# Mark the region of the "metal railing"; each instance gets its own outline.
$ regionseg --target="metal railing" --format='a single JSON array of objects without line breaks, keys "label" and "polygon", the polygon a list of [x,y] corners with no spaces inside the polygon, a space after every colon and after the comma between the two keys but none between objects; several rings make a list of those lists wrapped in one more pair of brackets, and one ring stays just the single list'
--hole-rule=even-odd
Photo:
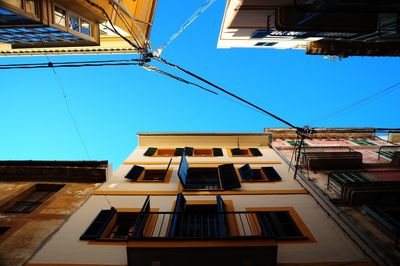
[{"label": "metal railing", "polygon": [[386,146],[381,146],[378,151],[378,160],[380,159],[382,152],[382,150],[387,150],[391,151],[392,150],[396,151],[400,151],[400,145],[384,145]]},{"label": "metal railing", "polygon": [[[147,217],[145,221],[144,231],[142,235],[138,237],[133,235],[129,238],[137,240],[154,240],[189,239],[193,240],[210,239],[275,239],[272,229],[265,223],[259,223],[258,212],[191,212],[187,213],[183,212],[154,212],[144,213]],[[172,233],[172,223],[175,223],[174,230]]]}]

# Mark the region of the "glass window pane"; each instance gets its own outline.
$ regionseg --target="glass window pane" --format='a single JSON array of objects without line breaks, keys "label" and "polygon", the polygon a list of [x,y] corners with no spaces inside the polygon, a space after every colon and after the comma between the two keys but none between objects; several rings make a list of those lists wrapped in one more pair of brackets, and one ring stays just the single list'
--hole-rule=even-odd
[{"label": "glass window pane", "polygon": [[66,26],[66,10],[63,9],[57,6],[55,6],[54,15],[54,23],[57,24],[64,26]]},{"label": "glass window pane", "polygon": [[36,14],[35,0],[25,0],[25,8],[26,12],[34,14]]},{"label": "glass window pane", "polygon": [[77,31],[79,31],[79,19],[77,15],[73,13],[70,13],[69,16],[69,27],[74,30]]},{"label": "glass window pane", "polygon": [[91,24],[88,22],[84,20],[81,20],[82,24],[81,22],[81,31],[83,34],[88,35],[90,36],[91,34]]}]

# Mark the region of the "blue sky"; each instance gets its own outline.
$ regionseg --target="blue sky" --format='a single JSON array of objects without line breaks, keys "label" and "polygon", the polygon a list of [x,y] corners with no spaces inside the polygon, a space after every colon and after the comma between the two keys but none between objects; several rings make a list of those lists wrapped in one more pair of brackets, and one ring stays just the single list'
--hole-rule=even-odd
[{"label": "blue sky", "polygon": [[[185,131],[238,131],[261,132],[264,127],[283,127],[284,125],[247,107],[225,98],[207,93],[193,86],[189,86],[134,66],[117,67],[62,69],[56,70],[61,80],[72,112],[88,150],[87,156],[69,115],[64,100],[61,86],[51,69],[17,70],[0,70],[0,111],[1,130],[0,147],[0,160],[109,160],[115,169],[137,145],[136,132]],[[307,56],[300,50],[246,49],[217,49],[216,45],[226,1],[218,1],[171,44],[167,47],[163,54],[166,59],[182,66],[288,120],[298,126],[344,127],[348,126],[399,127],[398,108],[400,89],[394,91],[333,119],[318,119],[360,99],[373,94],[399,82],[400,57],[353,57],[338,61],[327,60],[319,56]],[[153,46],[158,47],[168,39],[205,0],[179,1],[166,1],[160,0],[157,7],[151,39]],[[51,61],[128,58],[135,58],[133,54],[132,55],[51,57]],[[0,64],[38,62],[47,62],[47,57],[0,58]],[[163,68],[176,74],[176,70]]]}]

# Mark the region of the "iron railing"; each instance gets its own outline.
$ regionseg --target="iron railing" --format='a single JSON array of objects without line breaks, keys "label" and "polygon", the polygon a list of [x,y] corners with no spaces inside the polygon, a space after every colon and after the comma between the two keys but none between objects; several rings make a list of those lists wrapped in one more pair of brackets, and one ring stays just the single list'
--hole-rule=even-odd
[{"label": "iron railing", "polygon": [[[140,214],[145,218],[139,219],[141,224],[136,223],[125,236],[111,237],[102,238],[97,240],[113,241],[144,240],[225,240],[230,239],[243,240],[247,239],[274,240],[276,237],[270,225],[266,222],[260,222],[259,212],[255,211],[243,211],[241,212],[191,212],[187,213],[183,212],[145,212]],[[136,228],[143,228],[142,232],[138,233]],[[172,223],[175,223],[174,230],[172,233]],[[292,239],[289,235],[288,239]]]}]

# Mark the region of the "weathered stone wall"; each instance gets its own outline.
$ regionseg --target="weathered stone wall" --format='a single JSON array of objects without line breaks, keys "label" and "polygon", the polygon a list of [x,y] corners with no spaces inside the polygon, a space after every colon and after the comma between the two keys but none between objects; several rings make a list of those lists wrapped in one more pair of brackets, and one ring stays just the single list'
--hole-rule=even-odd
[{"label": "weathered stone wall", "polygon": [[[89,197],[92,193],[101,183],[66,183],[64,187],[53,195],[42,204],[30,213],[7,213],[4,209],[7,204],[19,198],[25,192],[34,186],[36,182],[0,182],[0,222],[0,227],[9,227],[9,229],[0,236],[0,265],[22,265],[39,250],[50,237],[54,233],[66,222],[70,215],[74,213]],[[51,183],[49,182],[40,182],[43,183]]]}]

